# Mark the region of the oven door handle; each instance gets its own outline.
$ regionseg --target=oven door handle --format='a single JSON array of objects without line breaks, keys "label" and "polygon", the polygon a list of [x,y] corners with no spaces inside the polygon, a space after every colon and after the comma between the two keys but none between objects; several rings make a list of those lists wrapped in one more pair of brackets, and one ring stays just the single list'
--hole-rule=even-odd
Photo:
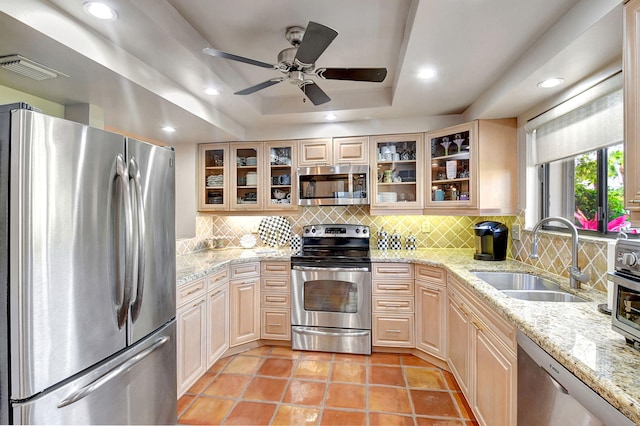
[{"label": "oven door handle", "polygon": [[340,272],[369,272],[369,268],[365,267],[317,267],[299,266],[296,265],[292,266],[292,270],[307,271],[319,271]]},{"label": "oven door handle", "polygon": [[366,336],[370,334],[369,330],[360,331],[338,332],[321,331],[304,328],[300,328],[295,330],[296,333],[303,334],[320,336],[343,337],[359,337]]}]

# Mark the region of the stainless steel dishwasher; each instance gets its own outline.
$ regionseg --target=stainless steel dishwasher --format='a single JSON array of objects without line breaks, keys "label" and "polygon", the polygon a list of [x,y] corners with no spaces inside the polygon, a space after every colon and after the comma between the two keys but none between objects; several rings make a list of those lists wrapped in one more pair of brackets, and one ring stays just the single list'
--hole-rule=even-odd
[{"label": "stainless steel dishwasher", "polygon": [[518,350],[518,426],[549,426],[634,425],[634,423],[571,373],[546,352],[519,330],[517,334]]}]

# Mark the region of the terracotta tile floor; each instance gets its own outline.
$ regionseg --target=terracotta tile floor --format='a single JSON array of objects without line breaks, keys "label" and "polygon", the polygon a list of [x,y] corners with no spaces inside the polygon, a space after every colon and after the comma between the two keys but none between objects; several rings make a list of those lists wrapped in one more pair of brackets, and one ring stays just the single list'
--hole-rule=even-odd
[{"label": "terracotta tile floor", "polygon": [[411,355],[376,353],[370,356],[297,351],[282,347],[264,346],[219,360],[178,402],[179,424],[275,425],[477,425],[469,407],[452,375],[431,364]]}]

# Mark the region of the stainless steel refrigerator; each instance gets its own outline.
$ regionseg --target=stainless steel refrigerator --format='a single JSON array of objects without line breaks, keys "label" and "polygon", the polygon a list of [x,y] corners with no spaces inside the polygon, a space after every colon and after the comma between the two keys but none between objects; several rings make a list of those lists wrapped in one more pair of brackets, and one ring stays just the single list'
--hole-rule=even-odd
[{"label": "stainless steel refrigerator", "polygon": [[174,153],[172,149],[141,142],[108,132],[33,111],[25,104],[0,106],[0,316],[0,423],[33,424],[176,424],[175,272],[174,187]]}]

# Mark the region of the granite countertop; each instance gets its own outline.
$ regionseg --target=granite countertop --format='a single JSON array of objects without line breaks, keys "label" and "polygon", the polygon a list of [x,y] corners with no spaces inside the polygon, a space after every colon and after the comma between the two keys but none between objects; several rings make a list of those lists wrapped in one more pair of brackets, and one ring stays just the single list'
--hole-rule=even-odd
[{"label": "granite countertop", "polygon": [[[593,290],[574,290],[568,288],[568,279],[550,274],[545,271],[514,260],[491,262],[473,260],[473,249],[420,249],[416,251],[371,251],[372,262],[396,262],[422,264],[445,268],[451,274],[457,278],[499,314],[529,337],[584,382],[637,424],[640,423],[640,352],[626,345],[623,336],[611,330],[611,318],[597,311],[597,304],[606,303],[606,295]],[[549,278],[561,284],[567,290],[590,301],[584,303],[559,303],[524,301],[507,296],[474,275],[470,271],[508,271],[529,272]],[[211,273],[228,264],[266,260],[289,260],[290,250],[260,250],[228,249],[219,251],[210,250],[177,257],[177,284],[181,285]]]}]

